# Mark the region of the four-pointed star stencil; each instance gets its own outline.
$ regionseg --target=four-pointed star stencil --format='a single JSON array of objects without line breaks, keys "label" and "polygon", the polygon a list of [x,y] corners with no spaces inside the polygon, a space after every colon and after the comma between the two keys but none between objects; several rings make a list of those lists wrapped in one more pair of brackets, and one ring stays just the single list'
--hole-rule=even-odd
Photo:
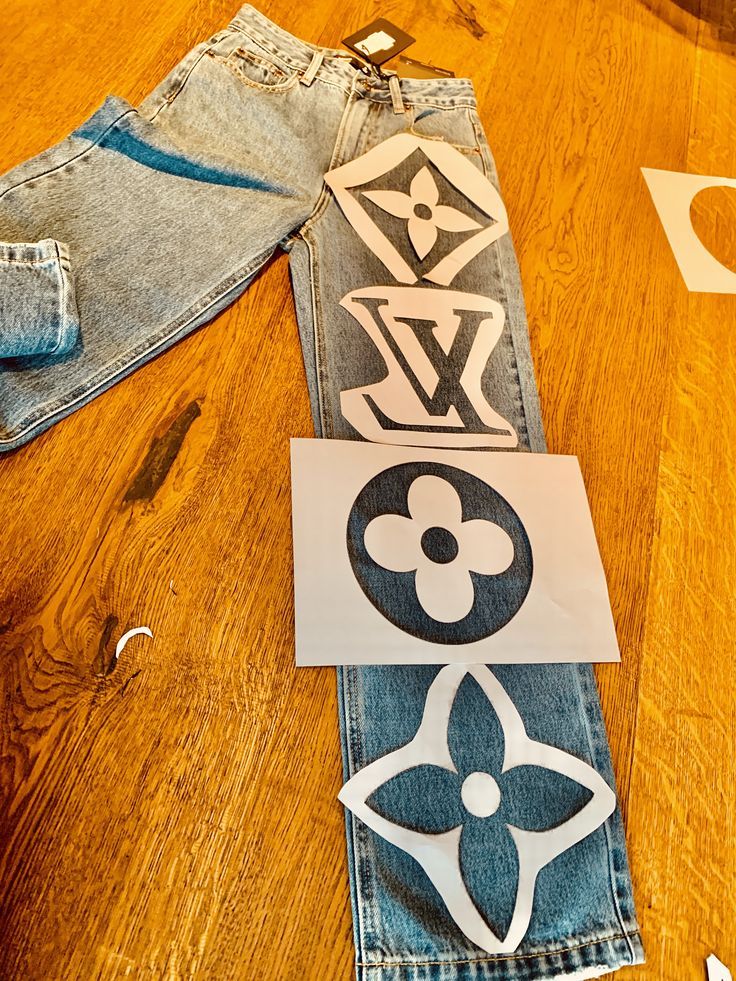
[{"label": "four-pointed star stencil", "polygon": [[[448,665],[440,671],[428,690],[422,723],[412,741],[359,770],[343,787],[338,797],[349,810],[375,832],[416,859],[438,891],[455,923],[470,940],[491,954],[512,952],[520,945],[530,923],[537,876],[543,867],[599,827],[615,811],[616,795],[595,769],[567,752],[529,738],[518,710],[494,674],[485,666]],[[461,862],[462,822],[446,831],[431,834],[387,819],[369,803],[371,796],[391,779],[414,768],[431,766],[457,773],[448,744],[448,728],[451,710],[461,682],[470,674],[488,697],[488,712],[495,711],[504,733],[503,774],[520,767],[538,767],[555,772],[584,787],[590,795],[586,803],[566,820],[555,826],[532,830],[508,825],[518,856],[518,878],[512,919],[504,936],[498,936],[487,923],[467,888]],[[466,813],[491,819],[500,806],[503,794],[493,776],[480,770],[466,776],[460,793]],[[544,805],[529,801],[530,811],[539,810],[539,824],[545,825]],[[470,861],[494,862],[494,855],[470,855]],[[437,803],[427,799],[426,807],[430,811]]]}]

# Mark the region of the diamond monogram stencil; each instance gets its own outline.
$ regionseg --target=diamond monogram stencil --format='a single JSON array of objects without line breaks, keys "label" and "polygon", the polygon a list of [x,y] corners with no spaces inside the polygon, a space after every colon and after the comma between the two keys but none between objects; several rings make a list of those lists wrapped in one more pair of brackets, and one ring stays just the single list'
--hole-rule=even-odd
[{"label": "diamond monogram stencil", "polygon": [[[408,261],[372,219],[361,202],[363,195],[388,214],[406,219],[409,238],[419,260],[430,255],[437,239],[437,228],[457,234],[460,240],[450,251],[440,257],[422,278],[442,286],[448,286],[460,270],[477,255],[508,231],[508,218],[499,192],[479,169],[451,144],[441,140],[428,139],[405,132],[388,138],[364,154],[327,173],[324,179],[333,192],[344,214],[356,232],[398,281],[407,284],[415,283],[419,278]],[[406,193],[394,189],[361,191],[361,186],[387,175],[417,150],[487,218],[482,223],[439,201],[439,190],[427,166],[418,169]]]}]

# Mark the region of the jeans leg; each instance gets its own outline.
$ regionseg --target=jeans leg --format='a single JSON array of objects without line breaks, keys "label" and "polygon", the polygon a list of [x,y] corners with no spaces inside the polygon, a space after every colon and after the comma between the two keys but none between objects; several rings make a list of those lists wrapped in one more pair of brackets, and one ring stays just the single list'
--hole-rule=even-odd
[{"label": "jeans leg", "polygon": [[[344,107],[344,93],[331,87],[299,84],[310,55],[286,61],[277,49],[269,56],[234,23],[194,47],[137,107],[112,95],[64,140],[0,176],[0,419],[0,451],[16,448],[76,409],[210,319],[241,294],[281,241],[304,221],[317,203]],[[303,127],[300,138],[295,135],[295,119]]]},{"label": "jeans leg", "polygon": [[[524,937],[512,950],[494,954],[470,941],[448,914],[446,904],[417,860],[346,812],[346,822],[358,976],[361,981],[426,981],[437,979],[529,979],[541,977],[593,977],[643,960],[619,809],[539,871]],[[304,228],[293,244],[291,266],[316,430],[322,437],[372,438],[360,429],[365,416],[352,415],[345,393],[373,391],[386,374],[387,363],[341,302],[351,291],[392,283],[385,262],[361,240],[334,198],[317,220]],[[509,430],[515,435],[517,452],[545,452],[545,447],[517,262],[509,233],[502,235],[462,269],[451,287],[495,299],[505,308],[505,327],[483,374],[483,391]],[[561,751],[593,768],[611,789],[614,785],[609,750],[591,665],[496,665],[489,669],[517,710],[530,738]],[[346,666],[338,669],[338,691],[345,779],[412,741],[422,720],[427,695],[442,671],[438,666]],[[520,858],[501,827],[490,822],[474,825],[475,845],[465,851],[464,878],[476,907],[497,936],[504,936],[519,900]],[[412,133],[449,142],[498,189],[494,164],[472,99],[453,98],[443,107],[439,82],[437,93],[426,91],[407,101]],[[470,762],[487,758],[481,769],[490,769],[504,736],[484,694],[472,679],[460,685],[452,708],[450,737]],[[410,770],[398,792],[376,804],[408,827],[423,822],[437,833],[443,827],[443,809],[453,808],[458,788],[435,773],[423,776]],[[535,785],[516,794],[531,829],[554,827],[586,804],[586,791],[539,776]],[[407,121],[393,115],[390,105],[377,107],[356,103],[340,163],[356,159],[389,138],[407,132]],[[415,154],[363,188],[407,192],[423,163]],[[399,253],[413,261],[403,228],[375,208],[369,216]],[[385,441],[411,442],[411,427],[401,427],[385,407],[373,430]],[[459,193],[429,166],[446,202],[460,211],[468,208]],[[473,432],[469,423],[465,438],[493,441],[493,430]],[[373,196],[396,213],[404,207],[400,199]]]}]

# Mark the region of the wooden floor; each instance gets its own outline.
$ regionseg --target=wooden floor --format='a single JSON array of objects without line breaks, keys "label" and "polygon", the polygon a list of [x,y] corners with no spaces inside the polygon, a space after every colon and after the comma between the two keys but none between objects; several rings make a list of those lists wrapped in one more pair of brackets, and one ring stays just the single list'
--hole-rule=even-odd
[{"label": "wooden floor", "polygon": [[[336,800],[341,774],[334,671],[293,669],[288,438],[312,433],[285,257],[280,258],[226,314],[17,453],[0,460],[1,593],[0,598],[0,977],[5,980],[111,978],[349,979],[353,956],[342,812]],[[284,1],[259,8],[299,37],[329,45],[376,16],[386,15],[419,38],[410,54],[473,77],[519,252],[549,449],[580,456],[610,588],[624,663],[597,670],[625,822],[648,965],[620,972],[621,981],[704,979],[704,958],[713,950],[736,972],[734,698],[736,651],[736,297],[687,293],[649,199],[639,166],[736,176],[736,16],[730,2],[646,0],[443,0],[384,5],[332,2],[293,5]],[[218,0],[76,0],[62,5],[5,0],[0,29],[0,171],[60,140],[113,92],[136,104],[188,49],[231,19],[237,7]],[[720,258],[736,269],[736,191],[703,192],[693,206],[695,226]],[[149,624],[155,639],[134,638],[114,667],[114,645],[125,629]]]}]

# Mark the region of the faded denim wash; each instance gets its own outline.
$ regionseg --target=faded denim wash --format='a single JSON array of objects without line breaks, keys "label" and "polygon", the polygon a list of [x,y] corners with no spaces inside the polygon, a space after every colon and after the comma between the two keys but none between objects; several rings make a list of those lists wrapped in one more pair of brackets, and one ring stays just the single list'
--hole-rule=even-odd
[{"label": "faded denim wash", "polygon": [[68,249],[65,243],[47,239],[34,243],[0,243],[0,358],[14,359],[27,355],[64,355],[75,345],[80,330],[73,278],[71,274]]},{"label": "faded denim wash", "polygon": [[[246,4],[228,25],[192,49],[137,108],[113,95],[66,139],[0,178],[0,448],[19,447],[211,318],[242,293],[277,247],[288,252],[308,386],[318,437],[360,439],[341,411],[341,393],[381,379],[385,363],[340,300],[350,291],[393,282],[380,262],[353,232],[322,177],[400,131],[449,142],[498,187],[496,172],[469,79],[403,80],[391,83],[354,69],[345,53],[316,47],[295,38]],[[591,977],[643,960],[619,809],[601,827],[541,870],[530,927],[515,953],[491,956],[464,938],[418,863],[349,815],[346,820],[358,978],[362,981],[519,981],[536,978]],[[459,776],[426,781],[410,771],[404,783],[387,786],[374,805],[401,821],[439,827],[459,817],[458,779],[479,769],[495,775],[510,795],[493,820],[469,820],[465,873],[477,905],[490,925],[504,928],[516,889],[516,859],[503,826],[510,814],[530,827],[546,827],[584,803],[577,791],[537,777],[515,788],[501,775],[500,735],[488,703],[472,682],[459,689],[449,729]],[[483,377],[483,391],[518,436],[518,451],[545,452],[518,267],[508,233],[466,265],[452,287],[491,297],[505,308],[505,326]],[[531,737],[564,750],[592,765],[613,788],[614,777],[592,669],[588,664],[496,666],[491,670],[514,702]],[[409,741],[416,731],[437,666],[401,666],[339,668],[338,687],[345,777]],[[388,216],[374,216],[397,243],[399,232]],[[399,169],[393,179],[403,189],[410,172]]]}]

